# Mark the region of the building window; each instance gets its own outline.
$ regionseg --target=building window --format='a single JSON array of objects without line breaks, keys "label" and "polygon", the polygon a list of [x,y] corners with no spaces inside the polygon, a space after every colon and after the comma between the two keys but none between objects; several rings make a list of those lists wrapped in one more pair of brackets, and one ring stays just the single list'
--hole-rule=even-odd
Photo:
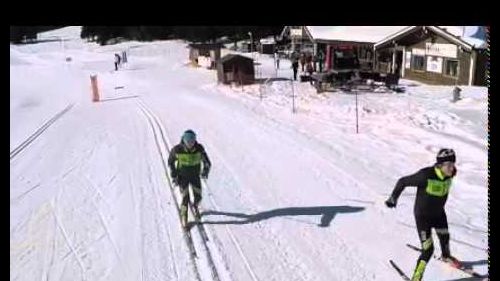
[{"label": "building window", "polygon": [[417,55],[413,55],[411,65],[412,63],[412,69],[415,70],[420,71],[424,71],[425,69],[425,57],[423,56]]},{"label": "building window", "polygon": [[368,47],[364,46],[360,46],[358,50],[358,56],[360,60],[371,60],[372,56],[371,50]]},{"label": "building window", "polygon": [[446,60],[445,73],[448,76],[457,77],[458,75],[458,60]]},{"label": "building window", "polygon": [[344,69],[359,68],[359,61],[357,55],[354,51],[353,49],[335,49],[334,51],[333,64],[333,68],[336,69]]}]

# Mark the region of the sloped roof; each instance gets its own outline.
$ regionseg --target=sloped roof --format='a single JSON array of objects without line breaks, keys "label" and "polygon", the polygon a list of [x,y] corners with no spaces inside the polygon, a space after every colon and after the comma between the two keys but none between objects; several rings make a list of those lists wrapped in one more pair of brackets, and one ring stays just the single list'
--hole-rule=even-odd
[{"label": "sloped roof", "polygon": [[[486,48],[486,41],[480,38],[471,36],[477,36],[479,27],[473,26],[424,26],[427,28],[457,44],[458,44],[469,50],[473,47],[476,48]],[[410,26],[390,35],[383,39],[375,43],[375,47],[386,44],[388,42],[407,35],[411,33],[416,29],[422,26]]]},{"label": "sloped roof", "polygon": [[248,57],[236,54],[227,54],[226,56],[222,57],[220,61],[222,62],[226,62],[235,59],[239,59],[244,60],[253,61],[253,59],[249,58]]},{"label": "sloped roof", "polygon": [[223,44],[221,43],[190,43],[188,46],[192,48],[201,49],[213,49],[222,48],[223,46]]},{"label": "sloped roof", "polygon": [[358,42],[375,43],[396,32],[406,27],[407,26],[306,26],[306,30],[314,40],[322,40],[343,41]]}]

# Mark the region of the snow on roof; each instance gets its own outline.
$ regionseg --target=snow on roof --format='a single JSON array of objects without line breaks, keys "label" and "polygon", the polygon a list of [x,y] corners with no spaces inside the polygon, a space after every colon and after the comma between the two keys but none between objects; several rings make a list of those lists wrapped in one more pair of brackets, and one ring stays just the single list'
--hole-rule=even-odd
[{"label": "snow on roof", "polygon": [[463,37],[462,40],[471,45],[475,47],[476,48],[487,48],[487,46],[486,41],[483,40],[478,38],[470,37]]},{"label": "snow on roof", "polygon": [[392,34],[397,32],[406,27],[407,26],[306,26],[311,35],[314,39],[333,40],[344,41],[363,42],[374,43],[379,41]]},{"label": "snow on roof", "polygon": [[260,43],[263,44],[275,44],[275,41],[273,37],[266,37],[268,38],[264,38],[260,39]]},{"label": "snow on roof", "polygon": [[464,27],[466,26],[437,26],[440,28],[455,36],[462,37],[464,33]]},{"label": "snow on roof", "polygon": [[477,48],[486,48],[486,39],[483,34],[481,34],[481,26],[440,26],[438,27],[445,30],[449,33],[459,38],[463,41]]},{"label": "snow on roof", "polygon": [[246,56],[239,54],[232,54],[230,53],[221,58],[221,62],[224,62],[229,61],[234,59],[251,60],[253,59],[251,58],[250,58],[247,56]]},{"label": "snow on roof", "polygon": [[[450,36],[450,38],[454,38],[457,42],[462,42],[471,46],[464,45],[470,48],[470,46],[477,48],[486,48],[487,45],[486,42],[485,34],[481,32],[481,26],[428,26],[437,32],[440,31],[440,32],[445,31],[442,35]],[[375,46],[383,44],[396,37],[407,32],[411,32],[414,28],[418,28],[418,26],[413,26],[403,29],[399,30],[377,42]]]}]

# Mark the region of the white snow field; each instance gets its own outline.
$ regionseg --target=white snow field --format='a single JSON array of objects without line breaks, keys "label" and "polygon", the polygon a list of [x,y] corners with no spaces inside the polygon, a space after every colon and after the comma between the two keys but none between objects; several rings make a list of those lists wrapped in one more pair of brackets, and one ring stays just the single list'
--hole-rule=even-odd
[{"label": "white snow field", "polygon": [[[407,88],[405,93],[358,93],[359,133],[356,133],[356,97],[353,93],[329,92],[320,94],[308,83],[277,81],[240,87],[218,84],[215,71],[188,65],[187,43],[180,41],[129,42],[104,47],[79,39],[81,27],[68,27],[46,33],[40,38],[57,38],[61,40],[27,45],[10,45],[10,280],[220,280],[250,281],[289,280],[386,281],[402,280],[388,262],[391,258],[410,276],[419,253],[406,247],[407,243],[419,246],[413,213],[416,187],[406,187],[395,209],[389,209],[383,204],[399,178],[434,163],[437,151],[442,147],[452,147],[457,153],[457,173],[446,205],[453,255],[472,264],[477,272],[487,275],[488,241],[488,89],[484,87],[462,87],[462,100],[451,102],[453,86],[430,86],[407,80],[400,82]],[[178,190],[170,184],[165,167],[169,149],[178,142],[185,129],[193,129],[206,149],[213,165],[208,179],[203,184],[202,218],[209,240],[204,242],[197,226],[191,232],[197,257],[191,257],[180,223],[177,210]],[[432,259],[427,268],[424,281],[474,280],[464,273]],[[275,71],[272,56],[253,54],[259,61],[258,78],[292,77],[289,61],[281,60],[281,69]],[[97,75],[101,102],[92,102],[90,75]],[[127,51],[128,63],[114,72],[114,54]],[[435,254],[440,255],[439,242],[434,235]],[[296,110],[292,113],[292,94]]]}]

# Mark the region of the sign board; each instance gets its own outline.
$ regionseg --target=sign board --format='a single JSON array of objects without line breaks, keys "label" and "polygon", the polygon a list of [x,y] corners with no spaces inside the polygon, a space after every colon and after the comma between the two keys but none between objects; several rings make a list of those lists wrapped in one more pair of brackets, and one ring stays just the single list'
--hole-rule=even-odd
[{"label": "sign board", "polygon": [[342,50],[349,50],[353,49],[353,45],[351,44],[339,44],[335,46],[335,49]]},{"label": "sign board", "polygon": [[405,68],[409,69],[410,67],[411,69],[411,57],[412,53],[410,51],[406,51],[405,58]]},{"label": "sign board", "polygon": [[432,56],[436,56],[453,58],[457,58],[457,46],[453,44],[442,44],[434,43],[436,44],[430,43],[426,43],[426,47],[425,51],[427,55]]},{"label": "sign board", "polygon": [[443,58],[442,57],[438,57],[428,56],[427,59],[427,71],[431,72],[442,73]]},{"label": "sign board", "polygon": [[426,52],[425,54],[425,49],[419,49],[415,48],[413,49],[412,50],[412,54],[414,55],[425,56]]},{"label": "sign board", "polygon": [[301,28],[299,29],[290,29],[290,35],[296,37],[302,37],[302,30]]}]

